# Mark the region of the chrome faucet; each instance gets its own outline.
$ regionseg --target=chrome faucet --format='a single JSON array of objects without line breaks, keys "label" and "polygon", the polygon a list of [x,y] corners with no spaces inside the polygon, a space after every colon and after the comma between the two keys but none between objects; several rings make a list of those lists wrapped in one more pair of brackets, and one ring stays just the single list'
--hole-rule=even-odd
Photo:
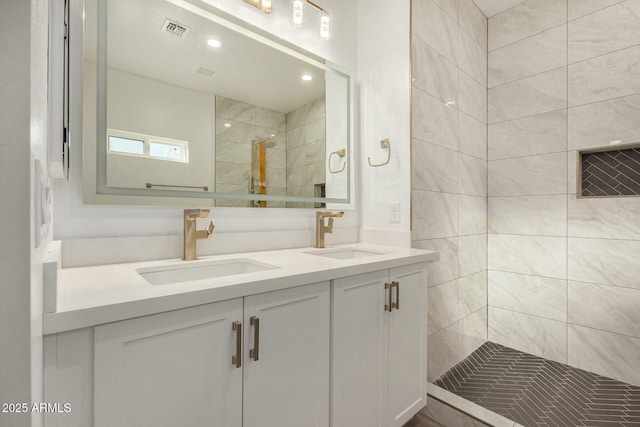
[{"label": "chrome faucet", "polygon": [[214,231],[215,226],[212,220],[206,230],[196,230],[196,218],[207,218],[211,210],[207,209],[185,209],[184,212],[183,248],[183,255],[182,260],[196,260],[196,241],[199,239],[210,239]]},{"label": "chrome faucet", "polygon": [[[336,211],[332,212],[316,212],[316,239],[315,248],[325,248],[325,233],[332,233],[333,229],[333,224],[334,218],[339,218],[344,216],[344,212],[338,212]],[[328,225],[325,225],[325,218],[329,218]]]}]

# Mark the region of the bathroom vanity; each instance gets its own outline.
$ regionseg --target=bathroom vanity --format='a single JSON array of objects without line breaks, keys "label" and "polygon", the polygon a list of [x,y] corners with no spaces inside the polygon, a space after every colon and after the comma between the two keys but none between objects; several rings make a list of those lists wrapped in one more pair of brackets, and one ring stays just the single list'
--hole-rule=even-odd
[{"label": "bathroom vanity", "polygon": [[58,274],[58,312],[45,315],[45,400],[71,404],[71,413],[47,414],[46,426],[82,427],[123,426],[347,426],[362,425],[401,426],[426,404],[426,365],[427,263],[438,259],[436,252],[358,244],[321,249],[308,248],[206,257],[196,261],[169,260],[63,269]]}]

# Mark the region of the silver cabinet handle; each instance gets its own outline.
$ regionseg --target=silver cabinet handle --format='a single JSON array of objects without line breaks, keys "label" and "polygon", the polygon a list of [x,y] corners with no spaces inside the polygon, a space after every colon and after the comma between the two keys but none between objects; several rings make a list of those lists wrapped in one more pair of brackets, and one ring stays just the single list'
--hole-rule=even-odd
[{"label": "silver cabinet handle", "polygon": [[232,363],[236,368],[240,368],[242,365],[242,326],[241,322],[236,321],[232,323],[232,330],[236,332],[236,354],[232,358]]},{"label": "silver cabinet handle", "polygon": [[255,361],[259,361],[259,340],[260,322],[260,318],[253,316],[250,319],[250,325],[255,326],[254,335],[254,348],[250,350],[249,354],[251,358]]},{"label": "silver cabinet handle", "polygon": [[[395,309],[399,310],[400,306],[399,303],[400,297],[400,293],[399,282],[395,281],[394,280],[391,284],[390,288],[391,290],[396,289],[396,299],[395,303],[391,301],[391,310]],[[392,294],[391,292],[390,295]]]}]

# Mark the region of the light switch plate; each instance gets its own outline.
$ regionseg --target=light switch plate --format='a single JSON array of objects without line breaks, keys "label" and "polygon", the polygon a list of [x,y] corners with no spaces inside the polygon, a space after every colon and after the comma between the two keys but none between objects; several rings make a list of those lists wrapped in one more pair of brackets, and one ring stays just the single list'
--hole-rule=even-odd
[{"label": "light switch plate", "polygon": [[389,222],[392,223],[399,223],[401,222],[400,217],[400,202],[390,202],[389,207]]}]

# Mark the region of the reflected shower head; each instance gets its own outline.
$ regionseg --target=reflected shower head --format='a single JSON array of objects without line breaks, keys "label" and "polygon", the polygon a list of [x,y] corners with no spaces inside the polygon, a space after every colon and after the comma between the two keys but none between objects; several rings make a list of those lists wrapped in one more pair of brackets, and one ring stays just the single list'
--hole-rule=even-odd
[{"label": "reflected shower head", "polygon": [[271,148],[275,147],[276,144],[275,141],[271,140],[253,140],[252,142],[253,144],[258,145],[262,144],[264,148]]}]

